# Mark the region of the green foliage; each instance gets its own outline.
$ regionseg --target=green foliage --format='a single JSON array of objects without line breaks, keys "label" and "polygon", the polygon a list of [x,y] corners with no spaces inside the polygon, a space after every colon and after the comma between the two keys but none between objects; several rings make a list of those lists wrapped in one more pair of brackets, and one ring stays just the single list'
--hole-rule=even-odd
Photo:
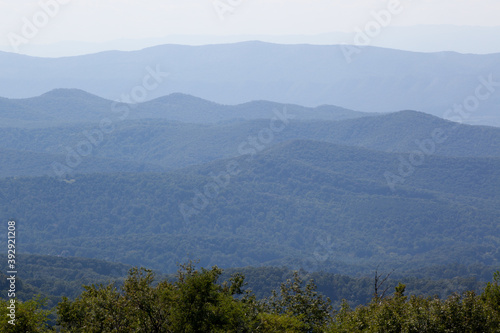
[{"label": "green foliage", "polygon": [[180,267],[177,280],[174,284],[165,280],[156,284],[153,272],[146,269],[132,268],[120,291],[111,285],[89,286],[75,301],[64,300],[58,306],[59,323],[67,332],[239,332],[245,329],[250,321],[247,314],[247,302],[233,297],[241,288],[243,281],[240,277],[235,277],[230,284],[221,285],[216,283],[222,271],[217,266],[209,270],[203,268],[198,271],[191,262]]},{"label": "green foliage", "polygon": [[[58,324],[57,329],[61,332],[218,332],[283,332],[312,333],[316,332],[347,333],[365,332],[376,333],[398,332],[433,333],[460,332],[469,333],[482,332],[500,333],[500,273],[496,272],[493,279],[479,295],[470,290],[461,294],[456,293],[445,299],[416,295],[406,296],[406,285],[399,282],[393,295],[386,297],[375,297],[367,304],[353,309],[344,300],[338,312],[333,311],[329,300],[316,291],[316,285],[311,281],[304,286],[298,271],[291,278],[282,283],[279,292],[274,290],[270,296],[260,301],[248,290],[244,290],[245,278],[242,274],[235,274],[227,281],[219,282],[223,270],[215,266],[210,269],[197,269],[191,261],[180,267],[175,281],[161,280],[156,282],[155,275],[151,270],[132,268],[122,287],[117,288],[112,284],[86,286],[84,291],[74,300],[64,298],[57,306]],[[41,309],[45,304],[44,299],[37,298],[16,304],[16,326],[7,323],[7,301],[1,301],[2,320],[0,326],[2,332],[49,332],[55,329],[48,324],[50,311]]]},{"label": "green foliage", "polygon": [[[5,333],[16,332],[23,333],[27,332],[34,333],[52,332],[53,331],[48,324],[51,311],[42,309],[46,306],[46,300],[40,297],[36,297],[28,301],[22,302],[16,299],[14,304],[9,300],[0,299],[0,331]],[[7,307],[13,307],[12,303],[15,307],[15,314]]]},{"label": "green foliage", "polygon": [[233,280],[236,284],[221,286],[217,284],[217,280],[223,271],[215,266],[210,270],[202,269],[197,271],[191,262],[185,265],[182,265],[178,275],[178,280],[175,285],[178,293],[177,305],[173,313],[173,325],[175,331],[194,332],[235,332],[244,327],[245,312],[243,303],[238,301],[233,298],[233,294],[240,291],[242,281],[237,279]]},{"label": "green foliage", "polygon": [[289,314],[283,314],[269,313],[263,312],[258,315],[259,326],[255,330],[255,332],[261,333],[279,333],[286,332],[295,333],[308,332],[308,328],[307,324],[303,322],[300,318],[295,317]]},{"label": "green foliage", "polygon": [[426,298],[418,296],[405,297],[404,292],[405,286],[401,284],[397,286],[393,296],[382,299],[373,299],[369,305],[357,307],[354,311],[345,302],[335,319],[335,323],[329,332],[371,332],[375,333],[398,332],[431,332],[435,333],[446,332],[465,332],[469,333],[478,332],[500,332],[500,317],[498,309],[500,300],[496,298],[498,291],[497,281],[495,276],[495,282],[488,285],[480,296],[470,291],[460,294],[454,294],[444,300],[436,298]]},{"label": "green foliage", "polygon": [[302,323],[303,328],[300,332],[321,332],[327,325],[331,317],[332,308],[330,304],[330,300],[319,294],[316,290],[316,286],[313,281],[310,281],[302,288],[302,281],[297,271],[293,273],[293,277],[281,285],[279,294],[274,290],[271,297],[263,301],[263,307],[265,312],[293,317]]},{"label": "green foliage", "polygon": [[215,266],[210,269],[196,269],[193,262],[180,266],[175,282],[162,281],[155,283],[154,275],[151,270],[132,268],[120,291],[112,285],[87,286],[85,291],[72,302],[66,298],[58,305],[59,323],[66,332],[219,332],[277,332],[281,331],[302,332],[320,332],[330,321],[331,307],[328,300],[316,292],[314,284],[310,282],[302,289],[300,278],[296,274],[293,281],[288,281],[282,285],[279,298],[275,292],[268,300],[258,302],[249,291],[243,291],[244,275],[233,275],[229,281],[218,283],[222,270]]},{"label": "green foliage", "polygon": [[102,285],[98,286],[93,285],[85,287],[86,290],[72,303],[66,298],[57,306],[59,318],[59,324],[61,324],[66,328],[68,332],[124,332],[131,324],[123,310],[124,301],[116,288],[111,285],[105,286]]},{"label": "green foliage", "polygon": [[495,318],[500,324],[500,271],[496,271],[494,274],[494,278],[493,282],[488,282],[485,288],[483,293],[481,295],[481,299],[484,303],[490,310],[490,315],[488,320]]}]

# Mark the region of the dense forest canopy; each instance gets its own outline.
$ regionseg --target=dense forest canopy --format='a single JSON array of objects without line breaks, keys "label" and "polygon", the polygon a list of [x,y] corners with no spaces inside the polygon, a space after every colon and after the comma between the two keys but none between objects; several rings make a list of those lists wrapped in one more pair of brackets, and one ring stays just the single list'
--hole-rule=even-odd
[{"label": "dense forest canopy", "polygon": [[[497,332],[500,325],[500,271],[495,273],[493,281],[488,283],[479,295],[472,291],[454,294],[445,299],[417,296],[405,296],[406,286],[400,282],[392,295],[386,295],[387,288],[382,285],[386,279],[376,273],[374,295],[368,304],[352,309],[345,300],[339,309],[334,311],[330,299],[317,292],[314,281],[303,281],[297,271],[264,299],[257,299],[251,290],[245,289],[245,276],[239,273],[233,274],[228,280],[220,281],[222,270],[216,266],[210,269],[198,268],[191,262],[181,265],[174,282],[166,280],[155,281],[155,273],[146,269],[131,268],[121,288],[113,284],[90,285],[74,299],[63,298],[54,311],[43,310],[44,300],[39,298],[17,304],[16,325],[8,324],[8,301],[1,301],[0,324],[4,332],[51,332],[57,327],[61,332],[280,332],[489,332]],[[50,320],[51,315],[56,315],[56,323]]]}]

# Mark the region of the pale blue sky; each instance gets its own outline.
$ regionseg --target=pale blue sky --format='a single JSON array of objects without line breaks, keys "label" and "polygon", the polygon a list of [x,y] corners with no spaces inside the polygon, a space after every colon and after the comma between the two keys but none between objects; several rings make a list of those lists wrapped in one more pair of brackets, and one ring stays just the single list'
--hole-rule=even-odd
[{"label": "pale blue sky", "polygon": [[[389,27],[424,25],[500,26],[500,0],[237,0],[40,0],[36,1],[22,0],[0,0],[0,45],[9,45],[16,36],[24,37],[27,21],[32,23],[35,19],[39,20],[40,29],[27,39],[31,45],[57,43],[62,41],[101,42],[122,39],[162,38],[171,35],[307,35],[335,32],[353,32],[357,28],[362,28],[369,22],[374,20],[373,12],[379,12],[393,6],[398,14],[391,14]],[[46,10],[54,17],[44,16],[41,3],[50,4]],[[219,4],[219,14],[213,4]]]}]

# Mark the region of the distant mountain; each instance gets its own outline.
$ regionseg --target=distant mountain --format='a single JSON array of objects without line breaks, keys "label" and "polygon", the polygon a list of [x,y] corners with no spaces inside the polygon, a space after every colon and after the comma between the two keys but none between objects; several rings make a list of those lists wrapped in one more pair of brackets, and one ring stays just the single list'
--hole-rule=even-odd
[{"label": "distant mountain", "polygon": [[273,117],[273,110],[286,108],[298,119],[336,120],[356,118],[373,114],[354,111],[335,106],[325,105],[314,108],[310,108],[289,104],[283,104],[265,101],[248,102],[240,105],[222,105],[185,94],[176,93],[161,97],[151,101],[137,104],[118,103],[114,101],[107,100],[78,89],[56,89],[37,97],[22,99],[12,99],[0,98],[0,127],[51,127],[56,125],[89,122],[98,123],[105,119],[116,123],[124,120],[151,119],[157,119],[193,123],[204,123],[208,124],[238,120],[264,119]]},{"label": "distant mountain", "polygon": [[0,118],[2,121],[1,127],[16,126],[22,127],[27,126],[32,127],[40,124],[47,126],[58,124],[81,122],[94,122],[98,121],[109,114],[110,106],[111,102],[101,98],[76,89],[56,89],[37,97],[22,99],[0,99]]},{"label": "distant mountain", "polygon": [[368,272],[380,263],[386,268],[400,267],[405,269],[457,262],[468,264],[498,265],[500,258],[498,239],[491,236],[499,234],[500,204],[500,160],[496,158],[479,159],[448,157],[429,158],[394,192],[389,188],[383,175],[386,170],[398,170],[398,154],[369,151],[363,148],[345,147],[320,142],[294,141],[265,150],[251,158],[247,155],[166,174],[145,174],[77,175],[66,181],[48,177],[8,179],[0,180],[0,219],[16,218],[19,225],[19,250],[28,253],[59,254],[63,251],[71,256],[81,256],[112,260],[170,271],[188,258],[201,259],[202,265],[218,264],[227,267],[270,264],[333,270],[337,267],[349,265]]},{"label": "distant mountain", "polygon": [[257,42],[198,46],[164,45],[131,52],[112,51],[83,56],[56,58],[37,58],[7,53],[0,53],[0,90],[5,97],[14,98],[35,96],[55,88],[77,88],[115,101],[124,96],[135,96],[138,101],[149,100],[177,92],[184,93],[225,104],[236,104],[256,100],[266,100],[310,106],[329,104],[356,110],[382,112],[410,109],[442,116],[452,107],[469,102],[468,97],[474,97],[478,86],[483,85],[480,102],[471,106],[478,109],[462,119],[470,124],[500,125],[498,113],[500,98],[498,83],[500,79],[500,54],[474,55],[449,52],[429,53],[418,53],[371,47],[354,48],[338,45],[282,45]]},{"label": "distant mountain", "polygon": [[131,116],[132,119],[158,118],[191,123],[210,123],[225,122],[233,120],[269,119],[275,116],[274,111],[286,109],[288,113],[293,114],[295,120],[325,120],[329,121],[360,118],[361,117],[374,115],[373,113],[369,113],[350,110],[344,108],[331,105],[323,105],[313,108],[290,104],[285,104],[267,101],[254,101],[236,105],[223,105],[179,93],[172,94],[149,102],[142,103]]},{"label": "distant mountain", "polygon": [[[318,122],[309,124],[317,128],[312,131],[317,135],[308,137],[310,139],[360,147],[389,152],[409,153],[415,151],[426,151],[426,153],[448,156],[477,157],[500,157],[500,129],[495,127],[462,125],[420,112],[412,111],[401,111],[382,115],[322,124]],[[303,125],[304,130],[308,125]]]},{"label": "distant mountain", "polygon": [[[24,129],[18,128],[4,128],[0,137],[0,176],[55,175],[52,164],[56,162],[71,166],[71,173],[107,172],[144,172],[172,170],[225,158],[229,158],[260,151],[286,141],[301,139],[320,141],[381,151],[400,153],[395,158],[409,158],[411,153],[423,154],[425,159],[435,156],[466,157],[500,157],[500,129],[495,127],[462,125],[415,111],[403,111],[389,114],[334,121],[307,120],[308,113],[315,114],[314,110],[291,106],[286,108],[286,112],[269,102],[257,102],[240,105],[226,111],[225,107],[217,106],[211,110],[199,108],[195,105],[212,105],[208,102],[183,95],[174,95],[155,102],[143,109],[153,108],[154,103],[168,105],[173,114],[181,114],[182,110],[198,110],[193,112],[218,114],[231,113],[246,115],[253,113],[259,117],[272,110],[268,116],[270,120],[259,119],[253,120],[234,119],[214,124],[194,124],[157,120],[135,120],[117,121],[110,132],[103,133],[99,124],[79,124],[45,128]],[[355,117],[353,113],[326,106],[318,108],[334,117]],[[278,118],[277,114],[287,115],[286,123],[270,121]],[[75,154],[78,161],[68,162]]]},{"label": "distant mountain", "polygon": [[[170,33],[166,36],[158,38],[138,39],[124,39],[108,41],[104,43],[96,43],[72,41],[61,42],[56,44],[32,44],[22,50],[23,54],[42,57],[54,57],[73,56],[107,51],[112,49],[125,51],[136,50],[157,45],[170,44],[195,45],[220,44],[235,43],[247,41],[260,41],[281,44],[310,44],[321,45],[344,44],[353,44],[357,33],[339,32],[332,32],[313,35],[200,35],[176,35]],[[500,53],[500,47],[495,43],[484,43],[484,40],[495,41],[500,34],[500,27],[473,26],[433,25],[405,26],[385,26],[383,38],[374,38],[369,45],[380,47],[418,52],[442,52],[449,51],[476,54]],[[12,50],[11,45],[0,45],[0,50],[8,52]],[[454,38],[460,35],[460,39]]]}]

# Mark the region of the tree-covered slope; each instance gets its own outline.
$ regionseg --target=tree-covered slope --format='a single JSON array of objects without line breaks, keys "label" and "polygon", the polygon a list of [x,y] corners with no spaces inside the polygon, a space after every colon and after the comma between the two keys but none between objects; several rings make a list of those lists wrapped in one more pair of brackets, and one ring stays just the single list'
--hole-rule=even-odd
[{"label": "tree-covered slope", "polygon": [[[33,176],[56,175],[53,167],[53,163],[65,164],[67,155],[59,154],[41,153],[29,151],[22,151],[3,149],[0,148],[0,177]],[[78,167],[78,171],[82,173],[103,173],[126,172],[132,173],[153,172],[160,172],[166,170],[158,165],[151,164],[132,161],[115,160],[108,158],[90,157],[82,160]]]},{"label": "tree-covered slope", "polygon": [[[72,182],[50,177],[5,179],[0,182],[1,217],[18,220],[20,249],[25,252],[56,254],[66,251],[70,255],[115,260],[129,264],[169,270],[189,258],[200,258],[203,264],[217,263],[226,267],[284,263],[335,270],[335,262],[370,269],[378,263],[406,267],[455,262],[495,264],[499,261],[498,221],[500,217],[498,185],[499,160],[486,158],[482,163],[474,159],[440,158],[430,159],[395,192],[388,187],[382,171],[398,167],[398,159],[393,154],[368,151],[364,149],[341,147],[320,143],[298,141],[265,151],[251,158],[244,156],[169,174],[117,175],[77,175]],[[435,181],[442,181],[442,187],[435,185]]]},{"label": "tree-covered slope", "polygon": [[[0,176],[23,176],[46,174],[54,175],[51,158],[32,154],[32,152],[59,155],[62,164],[70,167],[69,173],[105,172],[122,171],[127,169],[103,167],[98,166],[99,159],[110,159],[125,164],[153,164],[165,171],[260,151],[285,141],[300,139],[321,141],[382,151],[402,153],[394,158],[408,161],[416,151],[418,163],[434,156],[479,157],[500,157],[500,129],[492,127],[460,125],[418,112],[410,111],[338,121],[299,120],[289,111],[278,110],[281,116],[287,115],[283,122],[277,121],[278,117],[272,110],[268,120],[244,120],[213,124],[193,124],[155,120],[142,120],[117,122],[105,134],[98,124],[78,124],[59,127],[30,129],[4,128],[0,137],[0,149],[17,151],[17,157],[9,162],[7,155],[2,158],[6,170],[14,170],[15,172],[0,172]],[[74,164],[75,153],[83,162]]]},{"label": "tree-covered slope", "polygon": [[238,120],[248,120],[266,118],[273,116],[273,110],[287,108],[294,114],[297,119],[336,120],[357,118],[374,114],[354,111],[330,105],[325,105],[317,107],[305,107],[297,105],[277,103],[265,101],[254,101],[236,105],[223,105],[185,94],[175,93],[146,102],[138,101],[132,99],[126,95],[118,96],[113,100],[107,100],[78,89],[56,89],[36,97],[21,99],[12,99],[0,98],[0,127],[13,127],[24,128],[49,127],[58,125],[82,123],[99,123],[104,120],[115,122],[121,122],[125,120],[156,119],[191,123],[208,124]]},{"label": "tree-covered slope", "polygon": [[[99,260],[86,258],[66,257],[63,251],[62,255],[52,256],[33,254],[20,254],[16,257],[19,267],[23,268],[18,271],[17,278],[17,295],[18,299],[24,301],[33,297],[39,294],[43,297],[49,297],[49,306],[53,306],[64,296],[73,298],[83,291],[83,285],[118,282],[123,280],[131,266]],[[7,299],[7,280],[2,278],[2,291],[1,298]]]}]

